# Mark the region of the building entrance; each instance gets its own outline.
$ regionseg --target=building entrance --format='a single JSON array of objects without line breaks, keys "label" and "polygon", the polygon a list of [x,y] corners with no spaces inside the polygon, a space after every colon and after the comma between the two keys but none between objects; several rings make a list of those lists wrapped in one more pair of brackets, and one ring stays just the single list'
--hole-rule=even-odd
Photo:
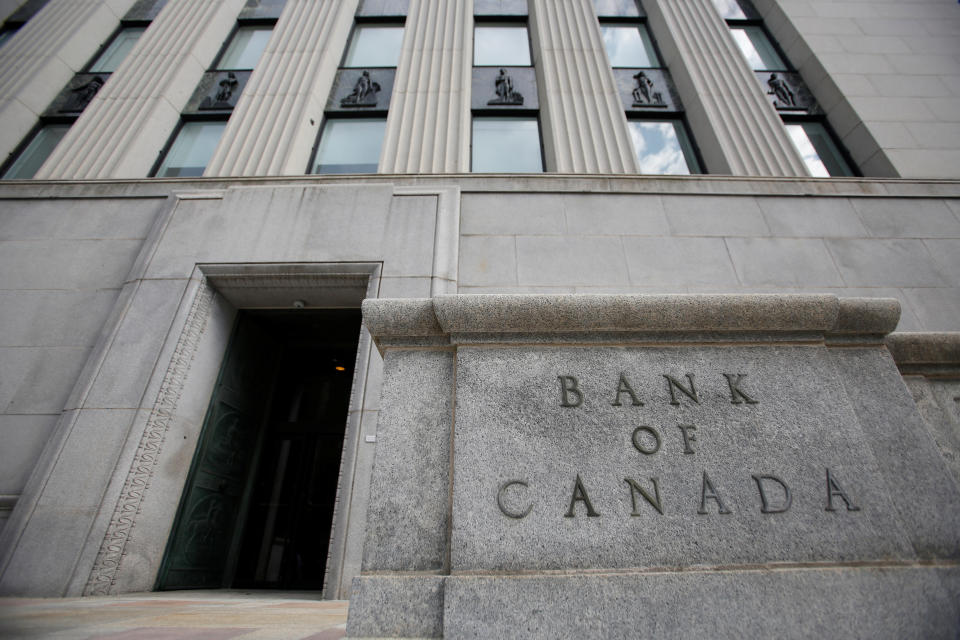
[{"label": "building entrance", "polygon": [[320,590],[323,585],[360,324],[360,310],[240,311],[214,391],[157,582],[158,590],[221,587]]}]

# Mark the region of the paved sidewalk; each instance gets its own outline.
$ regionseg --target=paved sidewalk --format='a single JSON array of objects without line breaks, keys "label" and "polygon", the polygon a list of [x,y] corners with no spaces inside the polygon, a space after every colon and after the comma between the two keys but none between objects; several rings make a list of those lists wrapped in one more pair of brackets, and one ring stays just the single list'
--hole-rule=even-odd
[{"label": "paved sidewalk", "polygon": [[0,598],[0,636],[3,640],[43,638],[57,640],[86,640],[91,638],[117,640],[225,640],[229,639],[334,640],[344,638],[348,601],[319,601],[319,594],[265,591],[180,591],[159,593],[131,594],[121,596],[53,599],[25,598]]}]

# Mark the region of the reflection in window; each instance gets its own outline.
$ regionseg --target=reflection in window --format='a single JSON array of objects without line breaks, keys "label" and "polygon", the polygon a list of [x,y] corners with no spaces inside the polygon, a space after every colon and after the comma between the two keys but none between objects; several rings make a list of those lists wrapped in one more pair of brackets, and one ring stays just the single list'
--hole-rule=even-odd
[{"label": "reflection in window", "polygon": [[785,125],[788,132],[794,144],[801,155],[811,175],[815,177],[846,176],[854,175],[823,123],[815,122],[805,122],[803,123],[789,123]]},{"label": "reflection in window", "polygon": [[272,33],[273,26],[248,26],[238,28],[217,65],[217,70],[252,70],[261,56]]},{"label": "reflection in window", "polygon": [[748,17],[740,6],[737,0],[713,0],[713,3],[720,14],[725,20],[746,20]]},{"label": "reflection in window", "polygon": [[3,179],[27,179],[32,178],[70,128],[70,124],[47,124],[38,130],[29,143],[18,156],[16,160],[3,175]]},{"label": "reflection in window", "polygon": [[766,70],[786,70],[786,66],[762,28],[758,26],[743,26],[741,27],[731,27],[731,32],[738,46],[752,68],[757,71]]},{"label": "reflection in window", "polygon": [[543,166],[538,122],[536,117],[475,117],[473,121],[472,144],[472,171],[482,173],[519,173],[542,172]]},{"label": "reflection in window", "polygon": [[685,175],[701,172],[683,123],[679,121],[659,121],[635,120],[628,123],[641,173],[656,175]]},{"label": "reflection in window", "polygon": [[352,118],[348,119],[327,119],[321,134],[313,173],[328,174],[359,173],[376,173],[378,166],[385,132],[386,118]]},{"label": "reflection in window", "polygon": [[155,175],[159,177],[193,177],[202,175],[221,137],[226,125],[226,121],[193,121],[184,123]]},{"label": "reflection in window", "polygon": [[640,17],[640,13],[637,5],[636,0],[593,0],[593,2],[597,15],[603,17]]},{"label": "reflection in window", "polygon": [[108,46],[89,68],[90,73],[111,73],[115,71],[126,56],[133,48],[146,29],[145,27],[129,27],[121,30],[112,40]]},{"label": "reflection in window", "polygon": [[355,26],[343,65],[345,67],[396,67],[399,59],[403,35],[404,27],[400,25],[374,25],[365,24]]},{"label": "reflection in window", "polygon": [[645,27],[637,24],[627,25],[619,25],[601,24],[601,32],[605,48],[612,67],[659,67],[660,63],[655,52],[650,36]]},{"label": "reflection in window", "polygon": [[474,32],[474,66],[531,66],[530,49],[526,25],[489,25],[476,25]]}]

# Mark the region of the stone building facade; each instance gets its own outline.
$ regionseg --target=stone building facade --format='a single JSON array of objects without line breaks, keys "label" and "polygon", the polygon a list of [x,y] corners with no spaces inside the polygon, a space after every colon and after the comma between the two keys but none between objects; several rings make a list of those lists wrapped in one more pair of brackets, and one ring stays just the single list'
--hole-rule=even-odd
[{"label": "stone building facade", "polygon": [[[324,316],[327,310],[356,311],[367,298],[427,298],[450,294],[630,294],[795,293],[899,299],[901,311],[893,352],[953,478],[960,483],[960,412],[956,333],[960,323],[960,5],[946,0],[717,0],[285,0],[47,0],[0,48],[0,151],[7,160],[0,196],[0,593],[54,596],[131,592],[183,585],[172,578],[177,535],[193,540],[222,526],[222,507],[190,511],[189,487],[230,494],[223,483],[203,488],[198,467],[217,419],[211,397],[221,393],[240,325],[260,322],[274,342],[299,333],[298,312],[328,333],[359,316]],[[367,331],[356,327],[342,400],[342,448],[332,474],[328,550],[320,563],[325,598],[347,598],[361,565],[379,415],[401,399],[381,393],[383,362]],[[271,550],[241,551],[242,539],[209,539],[206,546],[238,547],[198,584],[240,584],[241,556],[252,558],[250,584],[266,584]],[[497,29],[527,37],[529,60],[481,60]],[[8,172],[48,125],[62,136],[27,179]],[[125,27],[142,31],[110,72],[96,72],[96,60]],[[397,37],[396,60],[349,60],[365,28],[378,48]],[[256,64],[221,64],[240,32],[264,43]],[[655,59],[620,64],[611,45],[625,32],[624,48],[645,47]],[[236,490],[238,519],[253,508],[254,478],[246,470]],[[538,168],[510,164],[530,151],[508,143],[531,139]],[[760,33],[780,63],[753,63],[743,39],[764,59]],[[24,4],[0,3],[9,24]],[[180,139],[196,144],[200,158],[177,150]],[[692,175],[649,175],[652,167]],[[848,175],[837,176],[829,152]],[[351,128],[366,121],[374,134]],[[227,452],[227,467],[242,454]]]}]

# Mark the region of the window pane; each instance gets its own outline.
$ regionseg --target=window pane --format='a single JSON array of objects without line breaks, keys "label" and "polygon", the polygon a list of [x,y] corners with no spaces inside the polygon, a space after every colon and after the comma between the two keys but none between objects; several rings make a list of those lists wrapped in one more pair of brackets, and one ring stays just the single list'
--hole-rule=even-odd
[{"label": "window pane", "polygon": [[518,25],[514,26],[506,25],[475,26],[474,35],[474,65],[481,66],[529,66],[531,62],[527,27]]},{"label": "window pane", "polygon": [[0,31],[0,47],[16,34],[19,29],[19,26],[9,28],[5,28]]},{"label": "window pane", "polygon": [[27,179],[32,178],[70,128],[70,124],[50,124],[41,128],[11,166],[3,175],[3,179]]},{"label": "window pane", "polygon": [[754,70],[786,70],[786,65],[777,53],[764,31],[760,27],[752,26],[745,27],[731,27],[731,33],[748,62]]},{"label": "window pane", "polygon": [[352,36],[344,63],[344,67],[396,67],[399,59],[404,29],[402,26],[358,25],[355,29]]},{"label": "window pane", "polygon": [[811,175],[815,177],[844,176],[852,176],[853,172],[847,164],[826,128],[821,123],[812,122],[785,125],[788,132],[794,144],[800,153]]},{"label": "window pane", "polygon": [[674,121],[628,121],[631,135],[642,174],[676,175],[686,175],[700,171],[688,137],[682,123]]},{"label": "window pane", "polygon": [[749,19],[736,0],[713,0],[713,3],[720,14],[724,19],[731,20],[744,20]]},{"label": "window pane", "polygon": [[220,70],[253,70],[266,46],[272,32],[272,26],[257,26],[255,27],[243,27],[238,29],[217,66]]},{"label": "window pane", "polygon": [[603,17],[639,17],[640,13],[635,0],[593,0],[597,15]]},{"label": "window pane", "polygon": [[125,28],[116,35],[109,45],[93,64],[90,68],[90,72],[94,72],[111,73],[115,71],[123,60],[131,50],[144,32],[146,28]]},{"label": "window pane", "polygon": [[156,174],[157,177],[188,177],[201,176],[209,161],[226,125],[225,120],[215,122],[188,122],[184,124],[166,155],[162,164]]},{"label": "window pane", "polygon": [[660,63],[655,53],[650,36],[643,25],[616,26],[608,25],[601,25],[601,31],[607,54],[613,67],[659,67]]},{"label": "window pane", "polygon": [[503,172],[516,173],[543,172],[538,122],[536,118],[497,118],[473,118],[472,156],[472,171],[483,173]]},{"label": "window pane", "polygon": [[386,118],[332,119],[325,123],[317,153],[314,173],[332,174],[351,173],[376,173],[378,166],[385,130]]}]

